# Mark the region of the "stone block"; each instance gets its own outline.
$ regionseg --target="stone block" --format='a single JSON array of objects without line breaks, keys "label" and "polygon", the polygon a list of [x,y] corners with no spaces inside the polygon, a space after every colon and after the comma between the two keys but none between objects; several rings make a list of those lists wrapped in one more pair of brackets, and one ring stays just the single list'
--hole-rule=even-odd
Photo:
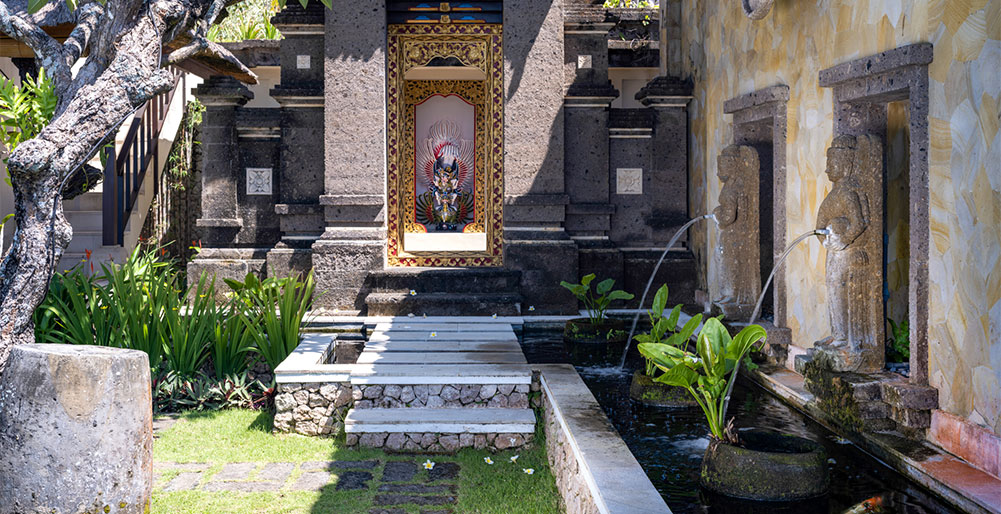
[{"label": "stone block", "polygon": [[115,512],[140,514],[149,510],[153,480],[153,444],[150,369],[147,355],[140,351],[101,347],[55,344],[26,344],[13,346],[0,381],[0,471],[0,510],[7,512],[36,512],[40,505],[48,512],[106,512],[115,504]]},{"label": "stone block", "polygon": [[930,410],[923,410],[895,407],[890,408],[890,418],[904,427],[912,429],[925,429],[931,427],[931,414]]},{"label": "stone block", "polygon": [[896,408],[903,409],[930,410],[938,408],[938,392],[934,387],[916,385],[905,382],[885,382],[881,384],[882,397],[883,401]]}]

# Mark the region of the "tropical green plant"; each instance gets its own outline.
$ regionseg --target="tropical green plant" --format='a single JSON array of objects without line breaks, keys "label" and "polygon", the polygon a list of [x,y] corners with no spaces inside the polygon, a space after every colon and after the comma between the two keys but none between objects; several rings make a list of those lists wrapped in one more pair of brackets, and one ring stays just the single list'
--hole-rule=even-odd
[{"label": "tropical green plant", "polygon": [[251,380],[246,372],[229,375],[214,379],[200,372],[190,375],[182,375],[171,370],[154,376],[152,384],[153,407],[155,412],[176,412],[184,410],[217,410],[227,408],[260,408],[267,400],[268,391],[258,380]]},{"label": "tropical green plant", "polygon": [[890,332],[889,343],[887,351],[890,362],[905,362],[909,361],[910,354],[909,349],[909,323],[906,319],[898,324],[893,320],[887,317],[890,327]]},{"label": "tropical green plant", "polygon": [[213,338],[216,326],[220,324],[222,315],[215,299],[215,276],[210,277],[204,272],[195,283],[189,288],[186,295],[189,299],[185,313],[178,308],[170,308],[165,313],[165,322],[169,338],[165,346],[165,357],[170,370],[182,375],[191,375],[200,370],[208,357],[207,346]]},{"label": "tropical green plant", "polygon": [[655,0],[605,0],[603,6],[606,8],[652,8],[658,6],[658,2]]},{"label": "tropical green plant", "polygon": [[[669,295],[669,287],[665,284],[658,289],[648,313],[651,325],[650,333],[635,335],[634,339],[640,344],[667,344],[677,348],[684,348],[701,323],[703,317],[701,313],[694,316],[678,331],[677,323],[680,317],[682,304],[676,305],[669,314],[665,316],[666,306]],[[646,358],[645,372],[648,376],[655,377],[657,368],[653,361]]]},{"label": "tropical green plant", "polygon": [[299,344],[301,337],[301,325],[312,303],[315,284],[312,269],[305,276],[298,274],[283,278],[268,278],[262,281],[252,274],[248,274],[243,282],[229,279],[225,280],[237,295],[237,302],[239,315],[254,342],[258,352],[271,369],[275,369]]},{"label": "tropical green plant", "polygon": [[[117,346],[117,333],[110,330],[109,335],[116,340],[96,336],[95,323],[106,321],[107,315],[95,280],[84,272],[81,266],[77,266],[62,273],[55,274],[51,280],[49,293],[34,313],[36,341],[40,343],[57,343],[108,346]],[[101,327],[108,327],[105,322]]]},{"label": "tropical green plant", "polygon": [[219,42],[228,42],[250,40],[274,40],[282,37],[279,31],[271,22],[271,18],[285,6],[285,0],[245,0],[227,7],[227,17],[209,29],[207,36],[210,41]]},{"label": "tropical green plant", "polygon": [[609,278],[598,283],[592,292],[590,285],[596,277],[594,273],[584,276],[579,284],[573,284],[561,280],[561,286],[567,289],[580,301],[584,304],[588,314],[588,319],[593,327],[598,327],[606,318],[606,313],[613,300],[631,300],[635,295],[621,290],[611,290],[615,283],[614,279]]},{"label": "tropical green plant", "polygon": [[765,330],[757,325],[748,325],[732,338],[718,318],[708,318],[699,333],[694,352],[663,343],[645,343],[637,345],[640,353],[665,373],[655,379],[668,385],[684,387],[695,399],[706,416],[712,437],[716,440],[737,443],[736,435],[731,429],[732,425],[725,425],[725,416],[732,389],[738,373],[740,363],[752,347],[767,336]]},{"label": "tropical green plant", "polygon": [[19,87],[12,79],[0,76],[0,139],[8,155],[22,142],[35,137],[49,122],[54,114],[58,100],[53,82],[41,67],[36,78],[27,74]]},{"label": "tropical green plant", "polygon": [[247,326],[241,319],[238,313],[233,307],[233,301],[227,307],[224,319],[214,329],[210,351],[216,378],[240,374],[248,369],[250,354],[255,352],[254,340]]}]

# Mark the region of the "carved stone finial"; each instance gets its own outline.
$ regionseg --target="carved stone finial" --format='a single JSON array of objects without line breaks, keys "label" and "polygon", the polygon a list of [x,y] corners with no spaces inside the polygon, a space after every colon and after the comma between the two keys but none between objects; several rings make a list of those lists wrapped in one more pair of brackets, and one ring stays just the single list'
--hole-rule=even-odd
[{"label": "carved stone finial", "polygon": [[832,336],[817,343],[815,358],[820,358],[831,371],[876,372],[884,367],[882,284],[881,268],[882,258],[882,144],[876,136],[868,135],[857,136],[843,135],[835,138],[827,152],[827,175],[833,183],[832,189],[820,206],[817,223],[818,229],[826,229],[829,234],[821,239],[827,249],[826,272],[827,300]]},{"label": "carved stone finial", "polygon": [[751,315],[761,291],[759,229],[759,157],[757,151],[749,146],[730,145],[724,149],[718,159],[718,177],[723,183],[718,206],[714,212],[720,231],[720,237],[717,251],[720,267],[720,284],[719,297],[713,303],[727,319],[744,321]]},{"label": "carved stone finial", "polygon": [[774,2],[774,0],[741,0],[742,9],[747,17],[753,20],[760,20],[767,16],[771,9]]}]

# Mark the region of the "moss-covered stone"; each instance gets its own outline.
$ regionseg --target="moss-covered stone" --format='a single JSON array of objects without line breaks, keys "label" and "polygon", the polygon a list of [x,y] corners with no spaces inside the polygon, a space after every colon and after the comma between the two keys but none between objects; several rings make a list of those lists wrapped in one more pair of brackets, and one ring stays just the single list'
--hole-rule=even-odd
[{"label": "moss-covered stone", "polygon": [[624,343],[628,337],[628,333],[625,322],[620,319],[610,318],[606,319],[596,326],[592,324],[588,318],[576,318],[566,322],[564,329],[564,339],[569,342],[580,343]]},{"label": "moss-covered stone", "polygon": [[641,371],[636,371],[633,375],[630,387],[630,398],[643,404],[662,407],[693,407],[698,405],[686,389],[676,386],[671,386],[657,382]]},{"label": "moss-covered stone", "polygon": [[815,497],[825,493],[829,484],[827,457],[823,447],[815,442],[798,437],[769,431],[754,430],[740,432],[742,446],[736,446],[714,440],[707,449],[701,467],[701,482],[704,487],[724,495],[739,498],[768,501],[785,501]]}]

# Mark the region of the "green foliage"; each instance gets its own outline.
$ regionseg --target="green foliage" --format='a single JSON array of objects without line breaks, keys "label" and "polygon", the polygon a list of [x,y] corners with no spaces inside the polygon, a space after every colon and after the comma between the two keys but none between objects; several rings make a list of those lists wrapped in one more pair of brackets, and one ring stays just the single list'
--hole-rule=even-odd
[{"label": "green foliage", "polygon": [[[665,315],[669,292],[668,286],[665,284],[659,288],[653,300],[651,309],[648,313],[651,325],[650,333],[637,335],[633,338],[640,344],[666,344],[678,348],[685,348],[691,337],[702,321],[702,314],[694,315],[679,331],[677,325],[681,312],[681,304],[676,305],[669,314]],[[646,359],[646,366],[645,373],[651,377],[655,377],[657,368],[651,359]]]},{"label": "green foliage", "polygon": [[250,40],[274,40],[282,37],[279,31],[271,22],[271,18],[284,7],[285,2],[281,0],[243,0],[245,1],[227,7],[227,17],[209,29],[208,36],[209,40],[217,42],[228,42]]},{"label": "green foliage", "polygon": [[635,296],[622,290],[612,290],[614,279],[607,279],[599,282],[593,292],[589,286],[597,276],[592,273],[583,277],[580,284],[573,284],[561,280],[561,286],[567,289],[580,301],[584,303],[591,324],[595,327],[599,326],[606,317],[606,312],[613,300],[631,300]]},{"label": "green foliage", "polygon": [[0,75],[0,140],[8,156],[22,142],[35,137],[49,122],[53,116],[58,102],[53,82],[46,74],[44,69],[40,69],[37,77],[26,76],[19,87],[14,81]]},{"label": "green foliage", "polygon": [[224,375],[219,379],[214,379],[200,372],[192,375],[185,375],[169,371],[152,379],[154,411],[158,413],[186,410],[200,411],[205,410],[216,410],[228,408],[259,408],[266,400],[266,389],[259,381],[250,379],[246,372],[237,374]]},{"label": "green foliage", "polygon": [[262,281],[252,274],[248,274],[243,282],[227,279],[226,283],[233,289],[237,296],[238,314],[262,359],[274,370],[299,344],[301,337],[301,325],[312,303],[315,284],[312,270],[304,277],[300,274],[284,278],[269,278]]},{"label": "green foliage", "polygon": [[754,345],[766,337],[765,329],[757,325],[749,325],[732,338],[718,318],[708,318],[700,331],[694,352],[664,343],[644,343],[637,346],[641,354],[664,372],[656,381],[670,385],[684,387],[695,399],[704,412],[714,439],[733,441],[733,437],[725,428],[725,416],[730,392],[736,379],[739,364]]},{"label": "green foliage", "polygon": [[891,319],[886,318],[890,325],[890,334],[887,351],[889,361],[894,362],[908,362],[910,357],[909,346],[909,323],[906,319],[898,324]]},{"label": "green foliage", "polygon": [[215,300],[215,277],[209,278],[204,272],[188,291],[189,303],[185,312],[181,312],[180,308],[173,308],[166,311],[164,318],[168,336],[165,346],[165,355],[169,369],[185,376],[192,375],[201,369],[208,357],[207,345],[213,338],[215,330],[222,320],[222,314]]}]

